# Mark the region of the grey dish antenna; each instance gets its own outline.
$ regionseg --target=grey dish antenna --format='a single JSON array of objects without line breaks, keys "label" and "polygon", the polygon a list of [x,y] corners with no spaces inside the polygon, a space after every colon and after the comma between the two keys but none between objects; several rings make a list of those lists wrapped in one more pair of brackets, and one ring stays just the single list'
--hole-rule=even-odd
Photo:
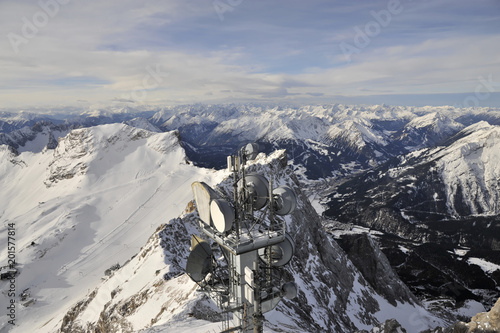
[{"label": "grey dish antenna", "polygon": [[265,263],[269,263],[269,258],[272,266],[280,267],[286,265],[292,258],[294,254],[295,250],[295,243],[291,236],[287,233],[285,233],[285,239],[280,243],[267,247],[259,249],[258,252],[260,257]]},{"label": "grey dish antenna", "polygon": [[192,240],[191,252],[188,258],[186,266],[186,272],[194,282],[199,282],[203,280],[206,276],[212,269],[212,251],[210,245],[205,241],[197,236],[193,235]]},{"label": "grey dish antenna", "polygon": [[248,194],[251,199],[252,205],[255,210],[259,210],[266,206],[268,202],[269,194],[269,183],[266,178],[258,174],[250,174],[245,177],[245,180]]},{"label": "grey dish antenna", "polygon": [[292,213],[296,209],[297,202],[295,194],[292,189],[286,186],[282,186],[284,187],[279,187],[273,190],[274,207],[274,212],[279,215],[287,215]]}]

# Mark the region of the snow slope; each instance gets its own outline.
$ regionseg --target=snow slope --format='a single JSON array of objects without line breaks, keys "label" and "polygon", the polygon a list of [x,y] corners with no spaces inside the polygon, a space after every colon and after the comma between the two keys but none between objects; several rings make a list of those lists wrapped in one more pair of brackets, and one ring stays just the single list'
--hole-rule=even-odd
[{"label": "snow slope", "polygon": [[463,203],[467,206],[471,214],[494,215],[500,215],[500,127],[490,125],[485,122],[481,122],[463,129],[464,137],[455,142],[435,155],[439,159],[436,166],[441,172],[446,194],[447,206],[450,213],[455,215],[464,210]]},{"label": "snow slope", "polygon": [[[0,262],[5,264],[7,257],[7,224],[15,224],[16,260],[21,273],[16,279],[16,327],[7,324],[5,311],[0,312],[0,327],[2,332],[9,328],[14,332],[51,332],[55,330],[67,309],[83,297],[99,283],[106,269],[117,263],[121,264],[137,253],[158,226],[181,213],[191,198],[190,183],[195,180],[204,180],[210,183],[214,173],[191,165],[186,160],[176,132],[155,133],[121,124],[112,124],[83,129],[73,130],[59,142],[57,149],[33,153],[26,150],[17,156],[5,146],[0,146],[0,218],[2,222],[0,229]],[[17,295],[27,289],[35,303],[26,307]],[[10,299],[5,292],[0,295],[0,308],[5,309]],[[1,289],[7,291],[7,282],[0,281]]]},{"label": "snow slope", "polygon": [[433,146],[452,136],[464,128],[465,126],[457,122],[443,113],[441,112],[432,112],[416,118],[415,118],[405,125],[405,126],[398,138],[401,143],[406,146],[407,150],[411,151],[419,148]]}]

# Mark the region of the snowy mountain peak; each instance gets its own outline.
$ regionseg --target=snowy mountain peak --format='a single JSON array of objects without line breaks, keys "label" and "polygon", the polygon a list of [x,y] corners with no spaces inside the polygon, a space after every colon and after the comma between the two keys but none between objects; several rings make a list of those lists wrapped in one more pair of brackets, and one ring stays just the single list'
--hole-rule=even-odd
[{"label": "snowy mountain peak", "polygon": [[327,135],[332,140],[342,140],[351,143],[353,147],[357,147],[360,149],[366,146],[367,143],[375,143],[382,146],[388,145],[383,134],[373,129],[372,123],[365,119],[360,119],[358,120],[346,120],[340,123],[331,126],[328,130]]},{"label": "snowy mountain peak", "polygon": [[26,126],[18,130],[13,131],[9,133],[0,133],[0,144],[8,145],[18,152],[30,151],[31,152],[40,152],[46,149],[53,149],[57,146],[57,142],[59,138],[66,135],[69,131],[68,125],[55,125],[46,121],[39,121],[30,127]]},{"label": "snowy mountain peak", "polygon": [[[15,154],[5,145],[0,148],[0,214],[3,220],[15,225],[17,250],[16,259],[20,273],[16,278],[17,321],[11,332],[56,332],[61,326],[60,322],[68,309],[99,284],[108,269],[124,262],[136,255],[159,226],[182,213],[192,196],[189,185],[195,180],[213,183],[211,179],[216,173],[186,163],[184,151],[180,145],[177,132],[155,133],[121,124],[114,124],[74,130],[61,139],[57,148],[36,153],[28,151]],[[150,277],[165,264],[160,256],[144,273]],[[7,262],[7,242],[0,242],[0,262]],[[0,332],[7,324],[5,312],[0,314]],[[0,298],[1,306],[10,300],[3,292]],[[17,295],[27,289],[28,299],[22,299]],[[1,224],[0,231],[4,236],[8,228]],[[3,290],[6,282],[1,280]],[[160,299],[164,294],[158,292]],[[126,292],[134,293],[135,289]],[[161,307],[153,310],[161,311]]]},{"label": "snowy mountain peak", "polygon": [[140,117],[138,117],[131,120],[123,122],[132,127],[143,129],[148,131],[158,133],[162,132],[158,127],[152,124],[147,119]]},{"label": "snowy mountain peak", "polygon": [[440,112],[433,112],[411,120],[404,128],[397,138],[409,151],[424,147],[434,146],[441,143],[464,128],[464,125],[457,122]]},{"label": "snowy mountain peak", "polygon": [[467,128],[462,132],[470,134],[458,140],[437,154],[441,157],[437,163],[446,187],[447,205],[450,213],[454,215],[463,215],[464,211],[463,202],[468,208],[470,214],[496,215],[500,213],[500,184],[498,180],[500,176],[500,127],[490,125],[484,122]]},{"label": "snowy mountain peak", "polygon": [[480,121],[476,123],[464,128],[458,134],[457,132],[457,136],[466,136],[471,134],[475,132],[487,129],[490,129],[494,127],[494,125],[489,125],[491,124],[486,121]]},{"label": "snowy mountain peak", "polygon": [[464,126],[457,122],[440,112],[433,112],[420,117],[414,119],[407,124],[406,127],[410,127],[418,129],[418,128],[431,127],[437,132],[449,131],[452,130],[457,131],[463,128]]},{"label": "snowy mountain peak", "polygon": [[100,177],[107,172],[112,172],[113,163],[127,157],[135,160],[141,156],[135,156],[138,148],[146,141],[146,146],[160,153],[166,153],[178,146],[180,158],[184,158],[184,153],[180,146],[178,132],[157,133],[123,124],[111,124],[109,125],[102,125],[90,128],[78,129],[72,131],[65,137],[61,139],[54,152],[54,157],[51,163],[48,178],[46,182],[47,186],[62,180],[72,178],[76,175],[82,175],[90,172]]}]

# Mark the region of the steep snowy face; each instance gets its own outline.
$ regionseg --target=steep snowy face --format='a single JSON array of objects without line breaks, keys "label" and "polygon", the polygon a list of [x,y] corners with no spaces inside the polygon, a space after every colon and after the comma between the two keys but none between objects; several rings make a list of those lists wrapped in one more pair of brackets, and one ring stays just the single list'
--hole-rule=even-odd
[{"label": "steep snowy face", "polygon": [[[370,171],[356,180],[350,181],[340,188],[340,191],[349,190],[345,197],[356,197],[367,203],[371,202],[370,207],[386,207],[409,212],[402,217],[417,224],[420,219],[424,221],[433,215],[431,220],[448,217],[463,217],[481,214],[486,215],[500,215],[499,202],[499,185],[500,170],[498,164],[500,157],[500,127],[490,125],[484,122],[469,127],[458,133],[448,141],[448,146],[417,150]],[[339,193],[332,202],[339,203],[343,202]],[[427,211],[427,218],[423,217]],[[412,221],[411,215],[415,216]]]},{"label": "steep snowy face", "polygon": [[433,112],[420,117],[415,118],[407,124],[397,138],[408,150],[412,150],[420,148],[432,146],[439,143],[455,134],[465,127],[461,124],[446,116],[440,112]]},{"label": "steep snowy face", "polygon": [[55,125],[49,122],[39,122],[30,127],[24,127],[18,130],[13,131],[9,133],[0,133],[0,144],[7,145],[15,149],[19,152],[27,151],[34,152],[40,152],[45,149],[54,149],[57,145],[58,138],[65,136],[70,131],[71,127],[66,125]]},{"label": "steep snowy face", "polygon": [[463,130],[470,134],[456,142],[437,154],[442,157],[438,158],[436,166],[441,173],[442,180],[445,187],[447,206],[450,213],[456,216],[467,214],[500,215],[500,126],[484,126],[484,124],[479,124]]},{"label": "steep snowy face", "polygon": [[152,124],[146,119],[141,117],[139,117],[124,122],[125,124],[133,127],[142,129],[146,130],[150,132],[156,132],[158,133],[162,131],[159,128]]},{"label": "steep snowy face", "polygon": [[[20,273],[16,278],[17,325],[11,332],[53,332],[60,327],[59,322],[68,308],[82,298],[99,283],[106,270],[118,263],[122,264],[139,250],[159,225],[179,215],[191,198],[190,184],[195,180],[202,180],[210,183],[214,172],[195,167],[188,163],[176,132],[156,133],[122,124],[114,124],[74,130],[61,139],[55,150],[47,149],[39,153],[27,152],[15,153],[5,145],[0,146],[0,214],[2,222],[0,237],[7,240],[7,223],[15,225],[16,241],[16,259]],[[0,262],[6,262],[7,242],[1,241],[0,246]],[[10,301],[6,294],[1,293],[0,304],[3,308]],[[7,325],[7,318],[3,312],[0,318],[1,327]],[[19,295],[24,289],[29,296],[22,300]],[[1,281],[2,291],[6,282]]]},{"label": "steep snowy face", "polygon": [[[87,129],[77,129],[72,131],[60,141],[54,152],[53,160],[50,164],[50,170],[46,184],[49,185],[63,179],[71,178],[75,175],[83,175],[88,173],[87,169],[91,166],[90,174],[98,178],[108,172],[112,174],[124,172],[124,170],[119,170],[118,162],[127,162],[135,166],[141,158],[141,153],[151,158],[155,153],[166,154],[172,152],[175,156],[173,161],[178,162],[184,159],[183,152],[180,146],[177,132],[156,133],[122,124],[110,124]],[[140,173],[147,174],[150,169],[159,167],[158,162],[153,165],[145,167]],[[144,145],[148,148],[146,152],[142,152],[138,149]]]},{"label": "steep snowy face", "polygon": [[348,120],[332,126],[328,129],[327,136],[333,141],[339,140],[346,142],[346,144],[356,150],[360,151],[369,143],[385,146],[387,145],[386,136],[382,133],[373,129],[373,125],[367,120],[363,119],[357,120]]}]

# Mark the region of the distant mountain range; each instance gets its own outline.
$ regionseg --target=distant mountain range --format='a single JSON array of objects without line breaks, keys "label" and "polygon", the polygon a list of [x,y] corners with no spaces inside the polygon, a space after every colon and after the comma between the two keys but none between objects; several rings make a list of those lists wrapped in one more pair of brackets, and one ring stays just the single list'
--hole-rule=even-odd
[{"label": "distant mountain range", "polygon": [[[216,329],[219,318],[214,307],[195,291],[195,285],[182,274],[189,242],[188,234],[194,230],[193,213],[187,210],[178,218],[191,199],[190,182],[203,179],[214,186],[224,182],[226,157],[248,142],[258,142],[268,158],[261,156],[254,167],[267,173],[266,163],[288,160],[288,167],[280,171],[292,176],[292,185],[300,199],[300,209],[288,223],[299,249],[288,273],[300,283],[299,301],[284,301],[266,325],[270,332],[285,326],[292,332],[323,330],[342,332],[369,329],[394,316],[410,333],[453,323],[457,315],[468,317],[489,307],[500,295],[500,216],[500,125],[500,110],[488,108],[353,106],[339,104],[301,107],[245,105],[191,105],[159,108],[74,110],[68,113],[0,112],[0,183],[2,187],[0,213],[3,220],[18,225],[20,274],[18,278],[18,291],[27,289],[35,303],[19,308],[20,332],[27,326],[42,332],[78,332],[96,328],[109,322],[109,331],[171,330]],[[109,267],[111,276],[99,281]],[[176,302],[163,300],[159,295],[164,294]],[[62,289],[60,294],[51,294],[52,288]]]}]

